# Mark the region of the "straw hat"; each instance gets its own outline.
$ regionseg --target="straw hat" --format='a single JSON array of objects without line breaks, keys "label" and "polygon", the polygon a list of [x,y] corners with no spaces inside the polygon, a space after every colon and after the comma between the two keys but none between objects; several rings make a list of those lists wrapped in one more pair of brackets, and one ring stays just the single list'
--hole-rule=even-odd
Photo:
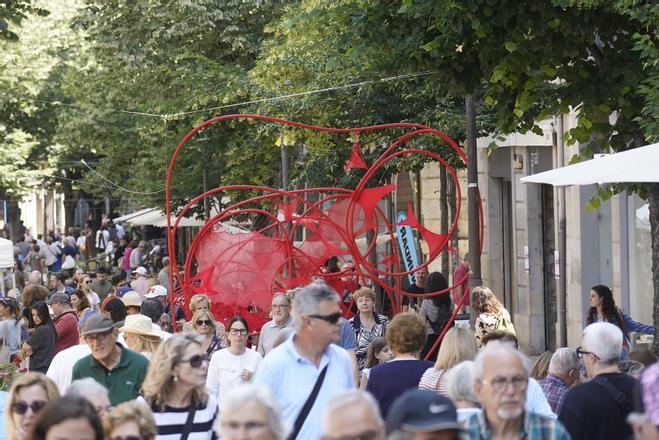
[{"label": "straw hat", "polygon": [[150,318],[144,315],[140,314],[136,314],[134,315],[127,315],[123,326],[119,330],[125,333],[129,333],[155,337],[160,338],[162,337],[161,333],[154,330],[152,322]]}]

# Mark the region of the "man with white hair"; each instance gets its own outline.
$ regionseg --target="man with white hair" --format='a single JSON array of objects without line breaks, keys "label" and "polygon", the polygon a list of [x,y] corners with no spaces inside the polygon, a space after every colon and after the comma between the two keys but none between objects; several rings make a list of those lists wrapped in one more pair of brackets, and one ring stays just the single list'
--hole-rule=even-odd
[{"label": "man with white hair", "polygon": [[586,439],[590,440],[605,439],[624,439],[632,437],[633,433],[626,421],[628,414],[632,411],[634,390],[639,386],[637,380],[619,371],[618,363],[622,352],[623,334],[619,327],[611,323],[599,322],[588,326],[583,330],[582,345],[576,351],[582,360],[590,381],[576,386],[567,392],[559,418],[574,439]]},{"label": "man with white hair", "polygon": [[569,348],[563,347],[556,350],[552,356],[549,364],[547,377],[539,382],[552,410],[558,415],[561,409],[567,392],[572,385],[579,379],[580,371],[580,362],[575,351]]},{"label": "man with white hair", "polygon": [[385,426],[380,414],[378,405],[374,398],[367,392],[356,390],[348,390],[334,397],[326,406],[323,421],[323,439],[350,439],[365,438],[373,440],[383,440],[385,435]]},{"label": "man with white hair", "polygon": [[524,408],[528,383],[528,371],[524,355],[514,349],[500,344],[484,348],[476,357],[473,368],[474,391],[482,405],[482,413],[471,416],[466,422],[467,432],[464,437],[471,439],[512,438],[566,440],[571,438],[560,423],[534,413],[526,412]]},{"label": "man with white hair", "polygon": [[263,356],[270,352],[274,347],[275,342],[279,339],[280,335],[285,332],[287,328],[295,327],[291,314],[291,300],[285,293],[278,293],[273,296],[272,303],[271,314],[273,319],[262,326],[259,338],[257,351]]},{"label": "man with white hair", "polygon": [[339,299],[338,294],[331,288],[326,285],[313,283],[303,288],[295,297],[292,312],[296,330],[295,334],[269,353],[263,360],[254,377],[253,383],[270,387],[281,407],[284,420],[293,428],[291,438],[310,439],[320,438],[322,430],[321,422],[324,409],[333,398],[344,390],[355,387],[350,356],[345,350],[333,344],[339,340],[339,332],[341,324],[341,313],[338,305]]}]

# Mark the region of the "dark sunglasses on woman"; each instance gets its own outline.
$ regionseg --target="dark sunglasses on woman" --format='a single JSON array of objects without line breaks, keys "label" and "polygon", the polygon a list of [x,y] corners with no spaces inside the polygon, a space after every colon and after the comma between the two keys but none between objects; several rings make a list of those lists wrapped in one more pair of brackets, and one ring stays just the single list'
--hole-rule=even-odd
[{"label": "dark sunglasses on woman", "polygon": [[204,354],[205,355],[196,355],[192,356],[188,359],[184,359],[179,362],[183,363],[188,363],[194,368],[199,368],[204,362],[208,363],[209,359],[208,355]]},{"label": "dark sunglasses on woman", "polygon": [[38,400],[29,404],[24,401],[15,401],[11,406],[11,411],[19,415],[24,415],[27,411],[29,407],[35,415],[48,403],[42,400]]}]

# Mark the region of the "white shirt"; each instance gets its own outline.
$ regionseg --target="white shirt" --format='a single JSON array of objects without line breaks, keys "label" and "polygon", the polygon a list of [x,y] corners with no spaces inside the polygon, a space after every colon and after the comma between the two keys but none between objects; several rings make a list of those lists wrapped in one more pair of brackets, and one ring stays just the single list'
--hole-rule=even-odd
[{"label": "white shirt", "polygon": [[529,377],[526,395],[525,410],[557,421],[557,415],[553,412],[539,383],[533,378]]},{"label": "white shirt", "polygon": [[56,354],[53,359],[47,371],[46,376],[50,378],[57,386],[63,396],[66,390],[72,382],[72,376],[73,366],[77,361],[92,353],[87,344],[80,344],[68,348]]},{"label": "white shirt", "polygon": [[239,356],[232,354],[227,347],[214,353],[211,358],[208,369],[207,382],[206,384],[209,394],[215,398],[220,404],[220,411],[222,407],[223,398],[230,390],[247,382],[240,377],[243,370],[247,370],[254,373],[262,360],[262,356],[257,352],[251,349],[246,348],[244,353]]},{"label": "white shirt", "polygon": [[294,422],[311,392],[323,368],[327,365],[328,369],[322,385],[315,402],[304,423],[297,438],[302,439],[319,439],[322,434],[322,420],[325,407],[330,400],[343,391],[355,387],[351,358],[347,351],[333,343],[327,347],[318,367],[300,355],[294,345],[295,333],[282,344],[275,348],[263,359],[254,377],[253,384],[269,386],[279,403],[284,420],[289,426],[293,426]]},{"label": "white shirt", "polygon": [[162,329],[158,324],[152,323],[152,328],[154,332],[159,332],[161,336],[161,340],[164,341],[172,337],[172,334],[163,330]]},{"label": "white shirt", "polygon": [[92,291],[89,292],[91,293],[86,294],[88,300],[90,304],[91,309],[95,311],[99,311],[100,307],[100,300],[99,295]]},{"label": "white shirt", "polygon": [[288,321],[282,326],[277,326],[276,322],[272,320],[264,324],[261,329],[257,351],[263,356],[267,355],[273,348],[274,344],[279,338],[284,329],[291,328],[296,328],[292,317],[289,317]]}]

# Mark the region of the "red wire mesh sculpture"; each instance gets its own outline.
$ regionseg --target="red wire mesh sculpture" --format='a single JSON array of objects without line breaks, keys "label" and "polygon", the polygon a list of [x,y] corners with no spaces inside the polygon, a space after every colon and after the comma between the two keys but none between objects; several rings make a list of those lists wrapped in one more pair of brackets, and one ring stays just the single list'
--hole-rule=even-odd
[{"label": "red wire mesh sculpture", "polygon": [[[170,161],[166,183],[167,235],[172,277],[170,289],[172,302],[186,305],[192,295],[202,292],[211,298],[213,314],[221,321],[239,313],[247,319],[251,329],[259,329],[269,318],[272,294],[307,284],[318,277],[340,292],[351,290],[359,283],[380,287],[389,298],[393,313],[398,312],[402,295],[425,297],[448,293],[465,280],[454,280],[454,285],[443,291],[424,294],[409,294],[400,288],[401,278],[434,261],[446,246],[456,229],[460,210],[460,186],[454,169],[439,154],[423,149],[405,147],[405,143],[421,135],[429,135],[443,139],[466,162],[466,157],[454,141],[443,133],[423,125],[402,123],[344,129],[321,127],[260,115],[238,114],[213,118],[195,127],[181,140]],[[316,131],[354,134],[353,150],[343,170],[365,169],[364,175],[354,189],[332,187],[285,191],[253,185],[231,185],[215,188],[194,198],[184,206],[173,225],[170,221],[171,182],[178,155],[192,136],[209,125],[233,119],[259,120]],[[412,227],[427,244],[429,251],[427,261],[412,271],[402,270],[394,233],[395,225],[388,222],[380,206],[383,199],[395,189],[395,185],[368,186],[375,173],[393,159],[411,154],[425,155],[445,166],[455,185],[457,204],[456,214],[448,231],[432,231],[423,226],[409,206],[406,220],[400,223]],[[250,190],[260,195],[232,204],[207,221],[191,243],[183,268],[183,277],[179,276],[180,264],[176,257],[176,236],[181,220],[191,208],[206,197],[237,190]],[[409,131],[394,141],[372,165],[366,164],[359,150],[358,133],[401,127]],[[255,214],[266,220],[262,226],[253,225],[247,230],[226,225],[229,221]],[[377,252],[377,236],[385,234],[392,243],[391,252]],[[324,262],[334,256],[344,262],[343,270],[329,272]],[[174,281],[181,287],[177,298],[174,292]],[[462,305],[463,297],[451,320]],[[481,245],[482,241],[482,213],[481,209]],[[296,236],[303,240],[294,241]]]}]

